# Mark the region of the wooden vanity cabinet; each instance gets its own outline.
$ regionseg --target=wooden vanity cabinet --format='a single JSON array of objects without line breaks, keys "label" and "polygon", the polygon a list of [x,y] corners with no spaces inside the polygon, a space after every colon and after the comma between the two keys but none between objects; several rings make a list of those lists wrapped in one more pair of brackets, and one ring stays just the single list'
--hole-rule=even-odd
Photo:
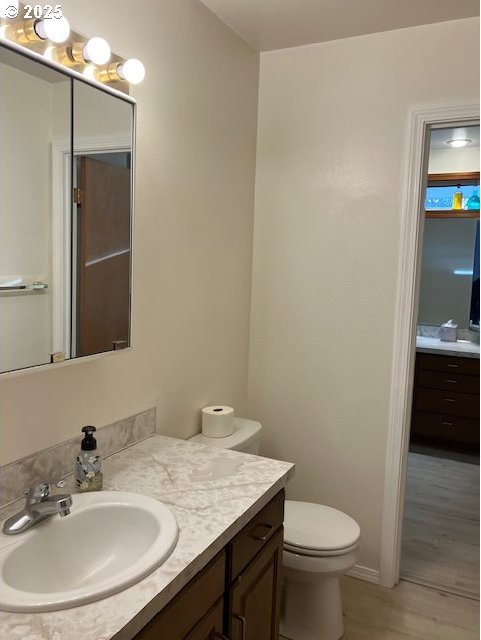
[{"label": "wooden vanity cabinet", "polygon": [[411,434],[411,442],[430,445],[477,454],[479,450],[479,382],[479,359],[432,354],[417,353],[415,372]]},{"label": "wooden vanity cabinet", "polygon": [[161,611],[156,615],[140,633],[135,636],[135,640],[191,640],[216,638],[216,633],[222,633],[224,622],[223,610],[224,606],[226,560],[226,552],[224,550],[192,579],[190,583]]},{"label": "wooden vanity cabinet", "polygon": [[274,497],[214,559],[185,586],[183,590],[136,635],[134,640],[277,640],[280,614],[280,597],[283,539],[284,490]]},{"label": "wooden vanity cabinet", "polygon": [[224,625],[223,615],[224,613],[224,602],[222,598],[200,621],[186,637],[185,640],[222,640],[226,637],[222,633]]},{"label": "wooden vanity cabinet", "polygon": [[278,640],[281,590],[281,580],[283,541],[283,532],[282,527],[275,534],[270,541],[240,575],[235,580],[228,593],[228,615],[226,623],[226,630],[229,640]]}]

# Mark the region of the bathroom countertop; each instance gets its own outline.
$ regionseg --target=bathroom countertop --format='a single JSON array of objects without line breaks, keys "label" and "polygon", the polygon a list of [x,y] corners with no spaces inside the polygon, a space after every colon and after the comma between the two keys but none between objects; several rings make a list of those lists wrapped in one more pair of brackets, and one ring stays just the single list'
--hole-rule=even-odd
[{"label": "bathroom countertop", "polygon": [[438,338],[416,336],[416,348],[417,352],[444,355],[449,355],[461,357],[475,358],[480,359],[480,345],[470,341],[443,342]]},{"label": "bathroom countertop", "polygon": [[[144,579],[133,586],[114,595],[90,604],[54,612],[38,613],[1,613],[0,622],[1,636],[11,640],[130,640],[221,550],[277,492],[285,486],[294,469],[292,464],[228,450],[218,449],[158,435],[155,435],[112,456],[104,461],[104,489],[138,492],[155,498],[170,506],[177,519],[180,531],[177,546],[166,562]],[[22,502],[0,512],[2,519],[21,508]],[[92,539],[95,543],[95,532],[86,532]]]}]

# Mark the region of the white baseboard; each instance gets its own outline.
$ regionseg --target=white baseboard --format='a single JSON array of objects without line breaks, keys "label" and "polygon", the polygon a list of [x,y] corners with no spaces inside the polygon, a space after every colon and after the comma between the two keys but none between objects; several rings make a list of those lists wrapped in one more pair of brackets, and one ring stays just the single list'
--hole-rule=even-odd
[{"label": "white baseboard", "polygon": [[380,571],[376,570],[360,565],[356,565],[354,568],[347,572],[347,576],[366,581],[372,583],[376,584],[380,584]]}]

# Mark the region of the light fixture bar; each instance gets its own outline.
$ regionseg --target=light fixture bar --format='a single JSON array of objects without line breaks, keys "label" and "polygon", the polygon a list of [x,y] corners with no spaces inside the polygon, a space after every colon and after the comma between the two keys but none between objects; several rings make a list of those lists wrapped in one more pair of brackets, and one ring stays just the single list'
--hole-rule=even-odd
[{"label": "light fixture bar", "polygon": [[71,33],[68,21],[63,15],[53,17],[39,17],[24,19],[26,9],[19,2],[18,16],[0,16],[0,41],[15,44],[42,56],[45,60],[56,63],[71,70],[76,69],[83,77],[108,85],[114,85],[128,93],[126,84],[137,84],[145,78],[145,66],[137,59],[124,60],[116,56],[112,56],[110,47],[106,40],[98,36],[86,39],[76,33]]}]

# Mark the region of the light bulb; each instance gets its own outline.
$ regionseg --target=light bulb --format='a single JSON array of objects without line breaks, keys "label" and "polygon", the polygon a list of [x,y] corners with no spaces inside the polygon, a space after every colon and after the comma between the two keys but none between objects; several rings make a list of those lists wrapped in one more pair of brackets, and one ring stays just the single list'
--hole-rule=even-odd
[{"label": "light bulb", "polygon": [[59,18],[52,17],[38,20],[35,24],[34,29],[37,36],[43,40],[49,40],[54,43],[58,44],[64,42],[69,37],[70,31],[70,26],[68,20],[63,16]]},{"label": "light bulb", "polygon": [[446,142],[446,144],[450,145],[452,147],[457,148],[461,148],[466,146],[472,142],[472,140],[470,139],[454,139]]},{"label": "light bulb", "polygon": [[53,46],[48,46],[45,50],[43,55],[46,59],[51,61],[55,61],[55,47]]},{"label": "light bulb", "polygon": [[90,80],[96,80],[96,67],[93,65],[88,65],[84,70],[82,74],[84,77]]},{"label": "light bulb", "polygon": [[107,63],[111,56],[111,50],[109,44],[105,39],[98,37],[93,37],[86,42],[82,51],[85,62],[91,62],[98,65],[102,65]]},{"label": "light bulb", "polygon": [[18,0],[0,0],[0,18],[11,19],[16,18],[18,14],[19,8],[19,4]]},{"label": "light bulb", "polygon": [[13,39],[13,35],[11,25],[7,24],[3,24],[5,25],[0,26],[0,39],[6,40],[10,40]]},{"label": "light bulb", "polygon": [[145,68],[141,61],[136,59],[130,59],[118,66],[118,71],[119,77],[124,80],[131,84],[137,84],[142,82],[145,77]]}]

